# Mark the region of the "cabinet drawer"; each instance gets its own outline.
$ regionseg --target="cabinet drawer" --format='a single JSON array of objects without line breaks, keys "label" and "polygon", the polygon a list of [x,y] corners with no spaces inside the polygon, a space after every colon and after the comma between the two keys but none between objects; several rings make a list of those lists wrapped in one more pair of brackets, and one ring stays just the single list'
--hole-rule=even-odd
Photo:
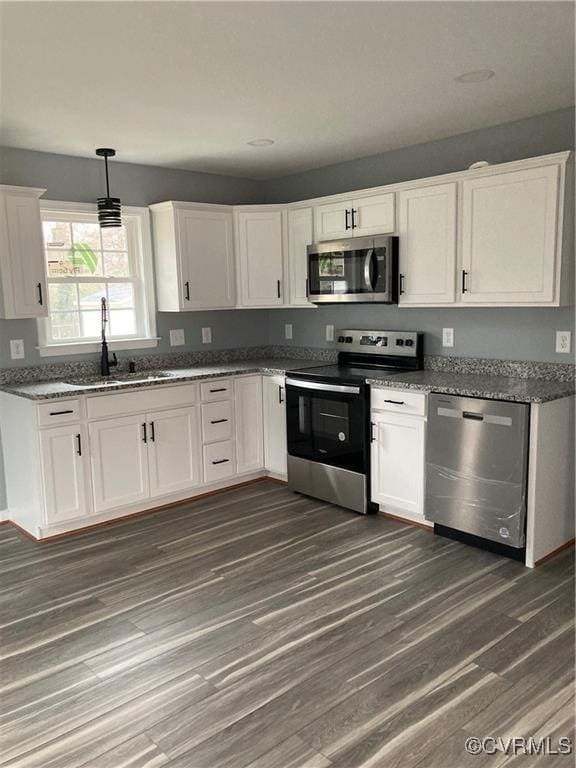
[{"label": "cabinet drawer", "polygon": [[229,477],[235,474],[235,468],[234,447],[232,439],[231,440],[215,443],[203,447],[204,469],[204,483],[214,482]]},{"label": "cabinet drawer", "polygon": [[48,403],[43,403],[38,405],[38,423],[40,427],[53,426],[75,422],[80,420],[80,400],[63,400],[56,399]]},{"label": "cabinet drawer", "polygon": [[201,406],[202,414],[202,431],[204,443],[210,443],[230,439],[233,433],[232,408],[232,402],[228,400],[226,401],[204,404]]},{"label": "cabinet drawer", "polygon": [[371,408],[376,410],[403,413],[411,415],[426,416],[427,402],[427,394],[423,393],[417,393],[406,390],[378,389],[374,387],[371,391]]},{"label": "cabinet drawer", "polygon": [[118,415],[133,413],[138,413],[165,408],[186,406],[197,403],[198,391],[197,384],[187,384],[187,385],[167,387],[149,387],[116,394],[104,394],[87,398],[87,407],[88,419],[98,419]]},{"label": "cabinet drawer", "polygon": [[201,400],[204,402],[216,401],[225,399],[231,397],[232,387],[231,379],[226,378],[211,380],[201,383]]}]

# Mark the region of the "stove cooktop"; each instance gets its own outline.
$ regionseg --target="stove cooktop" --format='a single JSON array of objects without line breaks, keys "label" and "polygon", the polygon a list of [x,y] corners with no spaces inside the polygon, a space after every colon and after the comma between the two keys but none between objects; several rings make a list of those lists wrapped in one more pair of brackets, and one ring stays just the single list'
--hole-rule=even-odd
[{"label": "stove cooktop", "polygon": [[301,369],[294,369],[287,372],[288,377],[293,376],[301,379],[312,380],[338,381],[343,383],[352,382],[356,383],[360,382],[364,382],[378,373],[385,373],[387,377],[407,372],[403,369],[380,367],[366,367],[342,365],[333,364]]}]

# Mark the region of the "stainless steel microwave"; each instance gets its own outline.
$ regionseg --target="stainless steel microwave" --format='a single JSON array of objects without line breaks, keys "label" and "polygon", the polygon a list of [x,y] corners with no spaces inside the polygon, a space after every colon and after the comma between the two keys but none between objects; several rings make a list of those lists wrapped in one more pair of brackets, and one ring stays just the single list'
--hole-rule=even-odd
[{"label": "stainless steel microwave", "polygon": [[314,303],[336,303],[345,302],[368,303],[398,303],[398,237],[383,234],[382,236],[362,237],[332,242],[324,242],[308,246],[307,250],[308,264],[308,299]]}]

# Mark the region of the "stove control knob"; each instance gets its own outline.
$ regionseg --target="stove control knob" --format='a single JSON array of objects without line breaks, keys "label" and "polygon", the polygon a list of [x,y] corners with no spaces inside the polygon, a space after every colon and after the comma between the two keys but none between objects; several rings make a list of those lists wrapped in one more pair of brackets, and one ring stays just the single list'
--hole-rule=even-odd
[{"label": "stove control knob", "polygon": [[351,336],[347,336],[345,339],[346,344],[347,343],[351,343],[353,342],[353,338]]},{"label": "stove control knob", "polygon": [[344,343],[345,339],[345,337],[343,336],[339,336],[338,339],[338,343]]},{"label": "stove control knob", "polygon": [[410,347],[412,347],[414,343],[412,339],[406,339],[405,342],[405,346]]},{"label": "stove control knob", "polygon": [[396,342],[396,346],[403,346],[404,344],[404,340],[402,339],[397,339]]}]

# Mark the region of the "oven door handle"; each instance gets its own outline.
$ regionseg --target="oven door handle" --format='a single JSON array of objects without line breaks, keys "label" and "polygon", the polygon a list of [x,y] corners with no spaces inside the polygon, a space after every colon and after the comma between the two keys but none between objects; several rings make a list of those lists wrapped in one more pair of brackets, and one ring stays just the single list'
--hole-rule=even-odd
[{"label": "oven door handle", "polygon": [[367,249],[364,265],[364,274],[365,288],[370,291],[373,291],[376,285],[377,277],[375,266],[376,259],[375,258],[375,252],[374,248]]},{"label": "oven door handle", "polygon": [[348,385],[338,385],[319,382],[303,381],[290,378],[286,378],[286,385],[303,389],[307,389],[321,391],[341,393],[360,394],[360,387]]}]

